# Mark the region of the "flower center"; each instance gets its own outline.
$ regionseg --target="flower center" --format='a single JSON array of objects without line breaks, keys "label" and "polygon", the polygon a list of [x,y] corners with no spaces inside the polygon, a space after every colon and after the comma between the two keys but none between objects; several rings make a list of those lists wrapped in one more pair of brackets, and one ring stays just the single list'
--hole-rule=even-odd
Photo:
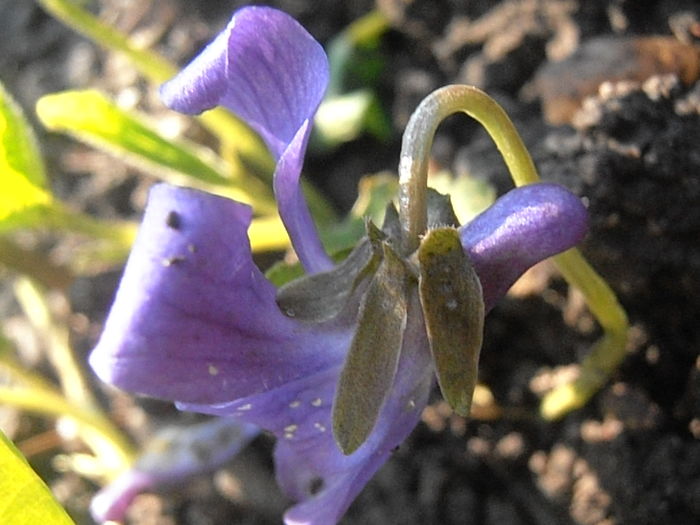
[{"label": "flower center", "polygon": [[462,247],[457,229],[458,223],[448,197],[426,188],[426,221],[428,229],[414,252],[406,253],[405,235],[396,209],[389,204],[381,230],[369,221],[366,225],[366,234],[346,259],[331,271],[303,277],[280,288],[276,300],[284,313],[301,321],[320,322],[349,319],[356,324],[355,333],[340,375],[333,405],[333,432],[340,449],[348,455],[364,443],[376,424],[383,406],[391,394],[402,346],[416,343],[405,338],[411,296],[418,295],[439,383],[445,398],[458,413],[468,415],[474,387],[483,326],[484,309],[480,283]]}]

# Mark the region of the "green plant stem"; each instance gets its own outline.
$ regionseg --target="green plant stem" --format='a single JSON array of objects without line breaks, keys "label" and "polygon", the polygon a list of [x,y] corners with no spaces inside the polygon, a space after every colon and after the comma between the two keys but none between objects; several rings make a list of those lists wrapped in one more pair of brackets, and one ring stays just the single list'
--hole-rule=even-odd
[{"label": "green plant stem", "polygon": [[33,250],[21,247],[9,239],[0,237],[0,264],[5,266],[15,272],[22,273],[29,276],[48,288],[65,289],[73,282],[74,276],[68,268],[51,262],[46,255]]},{"label": "green plant stem", "polygon": [[68,402],[57,394],[51,395],[47,392],[42,392],[40,396],[36,396],[26,389],[5,387],[0,386],[0,403],[16,407],[28,411],[51,417],[68,417],[74,420],[78,425],[86,427],[101,438],[104,445],[98,448],[109,450],[109,456],[105,462],[111,466],[108,477],[112,478],[116,477],[117,473],[126,469],[134,462],[136,454],[132,446],[126,442],[120,432],[107,420],[101,414],[86,411]]},{"label": "green plant stem", "polygon": [[[400,213],[407,251],[415,249],[426,227],[427,218],[425,196],[429,155],[437,126],[449,115],[459,112],[465,113],[482,124],[494,141],[508,168],[516,187],[540,181],[534,164],[519,134],[503,109],[491,98],[479,89],[470,86],[452,85],[436,90],[422,102],[411,118],[404,134],[399,170],[400,180],[399,201]],[[604,335],[594,346],[582,363],[579,377],[572,382],[554,389],[545,396],[540,407],[541,416],[548,419],[556,419],[583,405],[600,389],[624,358],[628,331],[628,319],[613,291],[586,261],[577,249],[573,248],[554,257],[554,261],[567,282],[581,291],[589,308],[604,330]]]},{"label": "green plant stem", "polygon": [[37,283],[26,277],[19,277],[14,284],[14,293],[25,314],[36,331],[43,340],[50,361],[58,375],[62,390],[68,400],[80,406],[96,409],[98,405],[92,395],[83,374],[82,369],[77,360],[69,343],[69,335],[67,327],[54,321],[46,296],[46,292]]},{"label": "green plant stem", "polygon": [[53,386],[42,378],[24,369],[17,363],[10,359],[0,357],[0,370],[10,376],[11,380],[21,386],[10,386],[0,385],[0,404],[5,404],[46,416],[71,418],[82,428],[86,429],[90,436],[86,441],[105,464],[110,466],[108,477],[112,479],[121,472],[132,465],[136,456],[134,448],[104,415],[98,410],[89,410],[66,400]]},{"label": "green plant stem", "polygon": [[602,388],[621,363],[625,357],[629,326],[626,314],[609,285],[592,268],[577,249],[571,249],[554,257],[554,262],[566,281],[581,290],[589,308],[604,330],[604,334],[594,345],[582,362],[579,375],[574,381],[558,386],[544,396],[540,406],[540,413],[546,419],[555,420],[561,418],[569,412],[582,406],[596,393]]}]

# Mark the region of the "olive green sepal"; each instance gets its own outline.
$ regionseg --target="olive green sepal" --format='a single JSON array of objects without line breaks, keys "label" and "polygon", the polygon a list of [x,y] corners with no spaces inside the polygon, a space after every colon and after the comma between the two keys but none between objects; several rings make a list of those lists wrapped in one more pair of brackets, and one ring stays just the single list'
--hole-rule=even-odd
[{"label": "olive green sepal", "polygon": [[404,261],[384,242],[382,259],[360,307],[358,326],[343,367],[336,390],[332,411],[333,433],[340,450],[347,455],[353,453],[368,437],[375,425],[384,402],[394,382],[407,319],[407,299],[410,286],[415,284],[414,278]]},{"label": "olive green sepal", "polygon": [[477,379],[479,355],[482,344],[485,311],[481,285],[472,265],[461,244],[458,231],[453,228],[445,227],[429,231],[422,240],[418,250],[419,270],[419,295],[425,321],[426,329],[440,387],[444,398],[459,415],[468,416]]},{"label": "olive green sepal", "polygon": [[328,272],[318,273],[301,277],[286,284],[277,291],[276,301],[280,309],[285,315],[304,321],[313,321],[318,322],[330,319],[338,315],[345,306],[350,295],[358,281],[358,277],[362,277],[365,269],[372,262],[373,250],[370,242],[365,238],[357,246],[346,259]]}]

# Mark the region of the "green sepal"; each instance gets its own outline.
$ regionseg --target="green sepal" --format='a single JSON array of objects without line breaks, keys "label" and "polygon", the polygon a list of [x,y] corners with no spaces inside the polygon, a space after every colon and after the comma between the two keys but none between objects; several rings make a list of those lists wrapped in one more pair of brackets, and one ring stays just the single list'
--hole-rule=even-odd
[{"label": "green sepal", "polygon": [[407,320],[407,303],[411,282],[411,274],[405,263],[388,244],[384,243],[382,259],[361,304],[357,328],[339,379],[332,410],[333,433],[340,450],[347,455],[351,454],[364,443],[374,427],[385,400],[393,385]]},{"label": "green sepal", "polygon": [[424,237],[418,250],[419,270],[419,293],[429,342],[440,387],[444,398],[457,413],[463,416],[469,416],[478,370],[478,363],[482,342],[485,311],[481,285],[472,265],[461,244],[458,231],[452,227],[432,229]]},{"label": "green sepal", "polygon": [[429,229],[439,228],[447,226],[456,228],[460,225],[459,221],[454,211],[452,204],[450,195],[442,194],[431,188],[427,188],[426,195],[427,201],[427,223]]},{"label": "green sepal", "polygon": [[370,277],[376,270],[382,257],[382,244],[388,236],[370,220],[366,220],[365,225],[366,235],[349,254],[330,271],[301,277],[286,282],[277,292],[276,300],[279,307],[286,315],[305,321],[319,322],[333,318],[343,310],[351,294],[363,280]]},{"label": "green sepal", "polygon": [[344,307],[358,277],[371,260],[373,251],[370,242],[364,238],[345,260],[327,272],[313,274],[293,280],[280,288],[277,293],[276,300],[279,307],[287,316],[306,321],[314,321],[319,322],[336,316]]}]

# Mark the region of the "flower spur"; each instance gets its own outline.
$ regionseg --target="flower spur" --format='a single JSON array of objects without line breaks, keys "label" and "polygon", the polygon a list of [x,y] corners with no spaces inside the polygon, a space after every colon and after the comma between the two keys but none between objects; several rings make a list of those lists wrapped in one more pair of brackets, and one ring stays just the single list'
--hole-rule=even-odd
[{"label": "flower spur", "polygon": [[[277,291],[253,263],[246,231],[252,216],[249,206],[194,190],[160,184],[152,189],[143,222],[100,340],[90,359],[100,378],[123,389],[177,402],[178,408],[237,418],[270,431],[278,438],[275,450],[276,477],[281,487],[297,503],[284,514],[286,523],[325,524],[337,522],[364,485],[417,424],[437,373],[442,392],[456,409],[467,413],[474,385],[483,318],[521,273],[533,264],[574,245],[585,234],[586,212],[578,199],[561,187],[545,183],[513,189],[470,223],[458,227],[448,200],[424,189],[424,181],[403,180],[398,213],[390,206],[382,230],[368,223],[367,234],[345,261],[334,267],[323,249],[300,190],[299,180],[312,120],[328,81],[328,64],[322,48],[295,20],[272,8],[252,7],[238,10],[225,30],[161,92],[166,103],[181,112],[198,113],[221,103],[258,131],[278,162],[273,181],[280,214],[307,275]],[[406,134],[412,141],[430,142],[432,136]],[[430,101],[437,104],[444,92],[431,95]],[[403,152],[402,168],[413,158]],[[453,366],[465,374],[449,374]]]}]

